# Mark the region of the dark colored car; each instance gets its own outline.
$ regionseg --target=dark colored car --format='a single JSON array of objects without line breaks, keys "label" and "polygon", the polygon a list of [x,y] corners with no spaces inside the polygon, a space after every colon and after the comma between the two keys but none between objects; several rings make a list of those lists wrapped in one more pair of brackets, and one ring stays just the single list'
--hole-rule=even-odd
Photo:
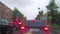
[{"label": "dark colored car", "polygon": [[[28,20],[24,23],[26,24],[25,27],[27,27],[28,30],[30,31],[30,30],[36,34],[38,34],[38,33],[41,34],[39,33],[44,34],[49,34],[49,29],[47,25],[45,25],[45,23],[39,20]],[[36,32],[37,32],[37,33],[36,33]]]},{"label": "dark colored car", "polygon": [[12,34],[12,26],[9,25],[9,21],[8,20],[0,19],[0,33],[2,34],[6,34],[7,33]]}]

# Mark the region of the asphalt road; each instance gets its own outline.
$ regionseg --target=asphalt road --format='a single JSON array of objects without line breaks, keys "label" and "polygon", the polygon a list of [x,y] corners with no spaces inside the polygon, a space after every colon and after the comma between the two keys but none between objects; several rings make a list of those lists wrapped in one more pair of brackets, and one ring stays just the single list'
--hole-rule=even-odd
[{"label": "asphalt road", "polygon": [[34,31],[33,32],[34,29],[31,30],[31,29],[26,32],[27,33],[21,32],[23,30],[19,31],[21,30],[15,30],[14,29],[13,34],[60,34],[60,29],[54,29],[50,27],[48,31],[42,31],[38,29],[37,28],[37,32],[36,30]]},{"label": "asphalt road", "polygon": [[38,30],[31,29],[33,30],[28,30],[30,31],[24,34],[49,34],[49,31],[44,31],[37,29]]},{"label": "asphalt road", "polygon": [[50,34],[46,31],[44,31],[37,29],[31,29],[25,33],[20,31],[21,30],[14,30],[12,34]]},{"label": "asphalt road", "polygon": [[60,34],[60,29],[54,29],[56,30],[51,30],[47,32],[48,31],[37,31],[39,30],[35,31],[29,30],[29,31],[25,33],[20,31],[21,30],[15,30],[14,29],[13,34]]},{"label": "asphalt road", "polygon": [[50,30],[48,32],[44,31],[31,31],[31,30],[27,33],[25,34],[60,34],[60,29],[54,29]]}]

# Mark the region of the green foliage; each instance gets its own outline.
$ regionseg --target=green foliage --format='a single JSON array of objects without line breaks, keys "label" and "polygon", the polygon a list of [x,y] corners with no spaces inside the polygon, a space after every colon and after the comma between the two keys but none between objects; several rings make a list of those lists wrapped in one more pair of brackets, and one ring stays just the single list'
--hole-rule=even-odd
[{"label": "green foliage", "polygon": [[51,20],[53,18],[50,16],[48,16],[49,20]]},{"label": "green foliage", "polygon": [[24,17],[24,15],[16,8],[13,10],[12,17],[14,20],[16,17],[17,12],[18,13],[18,17],[19,19]]},{"label": "green foliage", "polygon": [[59,16],[57,18],[58,13],[58,9],[57,11],[58,6],[55,4],[54,0],[50,0],[50,2],[48,6],[45,7],[48,9],[48,16],[51,16],[52,17],[51,22],[52,26],[53,24],[58,22]]},{"label": "green foliage", "polygon": [[40,20],[40,16],[38,15],[37,14],[36,20]]},{"label": "green foliage", "polygon": [[49,10],[53,10],[51,9],[55,10],[59,7],[55,4],[54,0],[50,0],[50,4],[47,6],[45,7]]},{"label": "green foliage", "polygon": [[27,19],[25,16],[24,18],[25,22]]},{"label": "green foliage", "polygon": [[37,15],[35,19],[38,20],[40,20],[40,16],[44,15],[43,14],[43,11],[40,11],[38,15]]},{"label": "green foliage", "polygon": [[37,9],[40,10],[40,8]]},{"label": "green foliage", "polygon": [[56,18],[56,24],[60,25],[60,12],[58,12],[55,18]]}]

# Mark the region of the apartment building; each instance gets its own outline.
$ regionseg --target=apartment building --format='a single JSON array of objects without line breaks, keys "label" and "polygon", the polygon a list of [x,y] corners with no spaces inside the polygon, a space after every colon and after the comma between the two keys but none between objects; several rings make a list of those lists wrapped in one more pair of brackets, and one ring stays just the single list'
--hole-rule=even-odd
[{"label": "apartment building", "polygon": [[12,16],[12,10],[5,5],[1,2],[0,3],[0,19],[4,19],[11,20]]}]

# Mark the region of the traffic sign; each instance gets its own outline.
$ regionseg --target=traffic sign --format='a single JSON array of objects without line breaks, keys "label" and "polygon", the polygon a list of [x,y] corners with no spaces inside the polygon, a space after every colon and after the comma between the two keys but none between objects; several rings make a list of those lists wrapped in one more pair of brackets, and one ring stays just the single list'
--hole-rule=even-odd
[{"label": "traffic sign", "polygon": [[51,16],[48,17],[50,21],[52,18]]}]

